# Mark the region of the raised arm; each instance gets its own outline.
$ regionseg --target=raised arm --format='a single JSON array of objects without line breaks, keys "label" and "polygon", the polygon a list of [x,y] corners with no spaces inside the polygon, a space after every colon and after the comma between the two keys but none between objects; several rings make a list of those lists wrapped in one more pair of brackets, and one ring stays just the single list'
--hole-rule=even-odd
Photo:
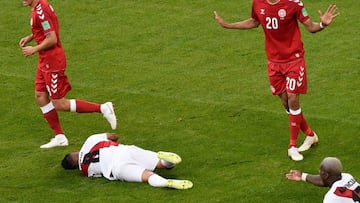
[{"label": "raised arm", "polygon": [[319,10],[318,12],[320,17],[320,23],[313,22],[311,19],[309,19],[303,23],[303,24],[308,31],[312,33],[318,32],[325,28],[326,26],[330,25],[333,20],[340,14],[337,9],[337,6],[335,5],[330,5],[324,14]]},{"label": "raised arm", "polygon": [[249,29],[256,28],[258,27],[260,23],[256,20],[252,18],[247,19],[239,22],[231,23],[227,23],[215,10],[214,12],[215,20],[218,22],[221,27],[229,29]]},{"label": "raised arm", "polygon": [[313,175],[301,172],[302,171],[296,170],[292,170],[287,174],[286,175],[287,179],[297,181],[304,181],[320,187],[325,187],[325,185],[322,179],[321,179],[320,175]]}]

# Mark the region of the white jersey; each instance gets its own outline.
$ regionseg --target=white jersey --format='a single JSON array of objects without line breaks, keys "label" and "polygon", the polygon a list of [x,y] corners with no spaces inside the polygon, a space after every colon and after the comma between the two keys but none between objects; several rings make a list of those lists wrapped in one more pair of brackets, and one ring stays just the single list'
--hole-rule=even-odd
[{"label": "white jersey", "polygon": [[113,160],[113,154],[119,143],[112,141],[108,139],[106,133],[96,134],[91,136],[86,140],[81,149],[79,153],[79,168],[83,175],[90,177],[99,177],[103,176],[108,179],[113,179],[111,172]]},{"label": "white jersey", "polygon": [[326,194],[324,198],[323,203],[353,203],[360,202],[360,186],[359,184],[350,174],[346,173],[341,173],[342,177],[341,180],[334,182],[330,189]]}]

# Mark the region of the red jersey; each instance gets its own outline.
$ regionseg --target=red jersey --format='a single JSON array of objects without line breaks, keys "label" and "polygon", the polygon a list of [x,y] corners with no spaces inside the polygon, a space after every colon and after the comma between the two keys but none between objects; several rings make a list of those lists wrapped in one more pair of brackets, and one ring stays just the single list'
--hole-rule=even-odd
[{"label": "red jersey", "polygon": [[303,4],[300,0],[281,0],[274,4],[269,3],[268,0],[253,0],[252,11],[252,18],[260,22],[265,34],[265,47],[268,60],[277,63],[284,63],[303,57],[304,53],[303,43],[301,39],[301,34],[297,21],[304,22],[309,19],[309,17]]},{"label": "red jersey", "polygon": [[45,0],[40,0],[36,6],[32,9],[31,18],[31,23],[30,21],[33,36],[37,44],[39,44],[45,40],[47,34],[53,31],[55,31],[57,39],[57,44],[49,49],[45,50],[39,52],[38,57],[38,67],[44,71],[53,71],[62,70],[66,68],[66,60],[65,53],[61,45],[59,34],[59,25],[57,17],[53,9],[49,3]]}]

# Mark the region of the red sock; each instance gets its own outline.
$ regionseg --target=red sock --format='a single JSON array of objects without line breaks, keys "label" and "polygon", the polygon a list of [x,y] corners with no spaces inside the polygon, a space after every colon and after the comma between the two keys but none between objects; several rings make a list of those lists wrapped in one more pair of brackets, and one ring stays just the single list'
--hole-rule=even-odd
[{"label": "red sock", "polygon": [[55,135],[60,134],[64,134],[64,133],[61,127],[58,116],[57,111],[54,109],[52,109],[52,110],[44,114],[43,115],[51,129],[52,129]]},{"label": "red sock", "polygon": [[302,121],[300,127],[303,133],[308,136],[314,136],[314,132],[313,131],[309,126],[302,113],[300,114],[301,116]]},{"label": "red sock", "polygon": [[100,108],[101,104],[94,103],[82,100],[76,99],[76,112],[81,113],[86,113],[101,112]]},{"label": "red sock", "polygon": [[301,114],[297,115],[294,115],[290,114],[289,117],[290,138],[290,142],[288,148],[295,147],[297,147],[297,142],[299,134],[301,122],[302,121],[301,117],[302,118]]}]

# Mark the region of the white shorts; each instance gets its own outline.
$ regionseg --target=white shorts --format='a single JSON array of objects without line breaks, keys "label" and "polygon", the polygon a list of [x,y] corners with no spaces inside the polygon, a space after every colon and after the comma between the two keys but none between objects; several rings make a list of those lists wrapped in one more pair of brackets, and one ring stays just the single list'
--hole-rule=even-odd
[{"label": "white shorts", "polygon": [[116,150],[114,154],[113,161],[112,174],[114,179],[117,180],[132,182],[142,182],[142,175],[145,170],[154,171],[159,160],[156,153],[152,151],[142,149],[142,148],[132,145],[119,145]]}]

